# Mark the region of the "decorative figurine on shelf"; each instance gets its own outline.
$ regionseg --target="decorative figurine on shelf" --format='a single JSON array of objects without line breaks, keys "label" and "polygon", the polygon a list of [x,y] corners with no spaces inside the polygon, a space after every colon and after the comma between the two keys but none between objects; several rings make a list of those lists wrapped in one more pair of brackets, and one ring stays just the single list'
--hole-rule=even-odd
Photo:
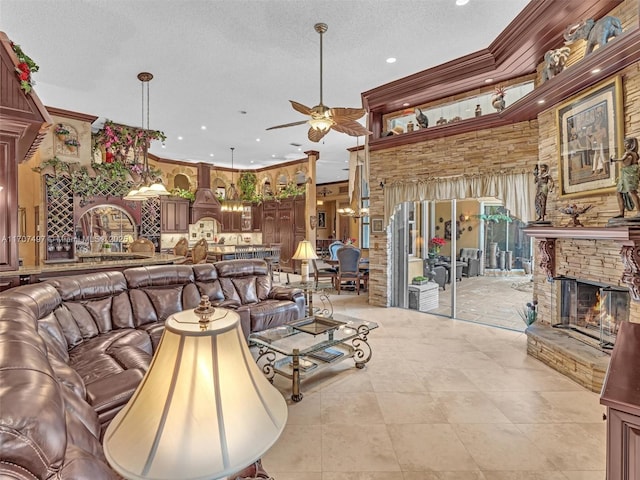
[{"label": "decorative figurine on shelf", "polygon": [[506,105],[504,98],[506,94],[506,89],[503,87],[496,87],[494,95],[492,97],[492,105],[498,112],[502,112]]},{"label": "decorative figurine on shelf", "polygon": [[[638,152],[638,140],[634,137],[627,137],[624,141],[625,154],[619,159],[610,158],[610,162],[621,162],[622,166],[619,173],[617,187],[617,197],[619,209],[619,215],[613,218],[624,218],[625,208],[629,210],[636,209],[640,211],[640,199],[638,195],[638,191],[640,168],[638,164],[639,157]],[[640,213],[638,213],[635,219],[640,219]],[[629,201],[633,200],[633,206]]]},{"label": "decorative figurine on shelf", "polygon": [[596,21],[592,18],[583,21],[576,25],[571,25],[567,27],[564,34],[565,44],[567,45],[582,39],[586,40],[585,53],[585,57],[593,51],[595,46],[601,48],[605,46],[610,38],[618,36],[622,34],[622,25],[620,19],[612,16],[606,16]]},{"label": "decorative figurine on shelf", "polygon": [[480,104],[477,104],[475,110],[475,117],[478,117],[482,115],[482,109]]},{"label": "decorative figurine on shelf", "polygon": [[427,128],[429,123],[427,116],[422,112],[420,108],[416,107],[414,110],[416,118],[416,120],[420,128]]},{"label": "decorative figurine on shelf", "polygon": [[535,177],[534,181],[537,185],[535,200],[535,208],[537,216],[536,222],[540,222],[549,223],[545,222],[546,208],[548,193],[553,191],[555,183],[549,173],[549,168],[547,164],[541,164],[540,166],[536,165],[533,172]]},{"label": "decorative figurine on shelf", "polygon": [[584,225],[579,221],[578,216],[586,212],[591,209],[594,205],[587,205],[579,208],[576,204],[570,204],[565,207],[558,210],[562,213],[571,216],[571,220],[569,222],[566,226],[569,227],[583,227]]},{"label": "decorative figurine on shelf", "polygon": [[564,70],[566,62],[570,54],[570,47],[565,46],[557,49],[547,51],[544,56],[544,67],[542,71],[542,83],[552,78],[560,73]]}]

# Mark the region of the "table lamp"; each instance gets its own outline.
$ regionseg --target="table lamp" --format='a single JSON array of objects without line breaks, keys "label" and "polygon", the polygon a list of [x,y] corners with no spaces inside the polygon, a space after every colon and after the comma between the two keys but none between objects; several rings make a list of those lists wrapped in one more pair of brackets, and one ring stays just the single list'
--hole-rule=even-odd
[{"label": "table lamp", "polygon": [[310,241],[304,240],[298,243],[297,249],[291,259],[297,260],[301,260],[301,283],[309,283],[309,265],[308,261],[314,259],[318,258]]},{"label": "table lamp", "polygon": [[129,402],[116,416],[106,430],[103,443],[106,458],[113,469],[127,479],[208,479],[221,479],[250,465],[262,456],[275,442],[283,431],[288,415],[286,402],[280,392],[265,378],[252,357],[241,329],[238,314],[229,310],[211,307],[202,303],[198,308],[174,314],[166,320],[163,336],[148,371]]}]

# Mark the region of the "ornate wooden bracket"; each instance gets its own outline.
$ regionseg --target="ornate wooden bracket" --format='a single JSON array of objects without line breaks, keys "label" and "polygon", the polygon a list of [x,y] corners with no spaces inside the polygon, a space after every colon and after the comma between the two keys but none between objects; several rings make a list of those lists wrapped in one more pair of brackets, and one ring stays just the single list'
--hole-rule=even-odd
[{"label": "ornate wooden bracket", "polygon": [[555,244],[556,240],[553,238],[549,238],[539,241],[539,251],[541,255],[539,265],[546,274],[547,278],[550,280],[555,277]]},{"label": "ornate wooden bracket", "polygon": [[640,301],[640,246],[637,245],[629,246],[624,245],[621,250],[621,256],[624,266],[624,270],[621,279],[628,287],[633,300]]}]

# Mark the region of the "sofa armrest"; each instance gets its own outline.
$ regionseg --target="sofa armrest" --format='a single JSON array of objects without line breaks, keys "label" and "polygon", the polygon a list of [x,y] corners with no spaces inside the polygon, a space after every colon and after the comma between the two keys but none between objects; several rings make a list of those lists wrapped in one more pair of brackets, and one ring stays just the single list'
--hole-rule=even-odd
[{"label": "sofa armrest", "polygon": [[295,301],[299,297],[303,296],[303,291],[298,288],[282,286],[274,286],[269,293],[268,298],[272,299],[281,300],[288,300]]}]

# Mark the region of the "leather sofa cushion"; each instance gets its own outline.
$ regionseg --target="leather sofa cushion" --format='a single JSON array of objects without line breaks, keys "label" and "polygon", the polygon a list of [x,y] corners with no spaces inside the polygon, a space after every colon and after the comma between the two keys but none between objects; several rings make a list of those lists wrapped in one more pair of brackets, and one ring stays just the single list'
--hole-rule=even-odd
[{"label": "leather sofa cushion", "polygon": [[266,300],[257,304],[246,306],[249,310],[251,331],[253,332],[263,330],[283,324],[295,320],[299,318],[299,311],[297,305],[289,300],[277,300]]},{"label": "leather sofa cushion", "polygon": [[123,272],[111,271],[51,278],[44,282],[51,285],[56,289],[64,301],[79,301],[107,297],[124,292],[128,289]]},{"label": "leather sofa cushion", "polygon": [[165,266],[143,267],[130,268],[124,271],[124,275],[129,288],[139,288],[155,286],[186,285],[195,282],[192,266],[188,265],[167,265]]},{"label": "leather sofa cushion", "polygon": [[110,355],[121,365],[123,369],[139,369],[145,372],[148,370],[152,356],[151,354],[135,346],[126,345],[110,348],[106,351]]},{"label": "leather sofa cushion", "polygon": [[231,280],[240,298],[242,304],[250,304],[258,302],[258,298],[256,286],[256,281],[255,277],[251,276],[252,277],[245,277]]},{"label": "leather sofa cushion", "polygon": [[212,303],[225,300],[224,295],[219,281],[215,280],[213,281],[200,281],[196,283],[201,295],[207,295]]},{"label": "leather sofa cushion", "polygon": [[124,406],[131,397],[144,376],[145,372],[140,369],[128,369],[110,376],[101,377],[100,379],[86,385],[87,391],[87,400],[96,412],[103,423],[101,417],[103,413],[111,412],[118,407]]}]

